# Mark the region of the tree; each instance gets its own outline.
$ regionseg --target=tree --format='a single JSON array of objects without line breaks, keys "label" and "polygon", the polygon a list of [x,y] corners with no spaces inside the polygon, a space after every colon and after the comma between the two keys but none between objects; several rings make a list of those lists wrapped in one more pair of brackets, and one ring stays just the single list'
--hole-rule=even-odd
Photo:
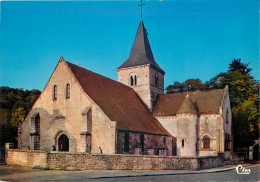
[{"label": "tree", "polygon": [[220,73],[209,81],[202,85],[203,90],[219,89],[221,89],[225,87],[228,83],[227,82],[227,77],[228,77],[227,73]]},{"label": "tree", "polygon": [[200,90],[202,87],[202,83],[200,79],[189,79],[185,81],[184,84],[185,89],[189,91],[193,91]]},{"label": "tree", "polygon": [[0,123],[2,130],[0,131],[2,134],[2,144],[6,143],[7,142],[12,142],[16,144],[17,131],[18,127],[21,123],[30,110],[32,106],[37,99],[41,92],[39,90],[25,91],[21,89],[15,89],[7,87],[0,87],[0,107],[1,109],[7,111],[5,112],[0,112]]},{"label": "tree", "polygon": [[13,127],[19,127],[23,121],[26,115],[24,114],[26,114],[25,110],[21,107],[20,107],[17,109],[12,113],[12,117],[10,123]]},{"label": "tree", "polygon": [[185,87],[184,87],[183,83],[176,82],[175,81],[173,85],[169,85],[166,89],[166,92],[167,94],[172,93],[184,92],[185,91]]},{"label": "tree", "polygon": [[175,81],[173,85],[169,85],[166,89],[166,93],[168,94],[170,93],[174,93],[190,91],[194,91],[202,89],[203,86],[201,80],[199,79],[189,79],[182,83],[176,82]]},{"label": "tree", "polygon": [[236,59],[234,58],[232,62],[229,66],[229,68],[228,72],[232,71],[230,72],[238,71],[244,75],[249,75],[252,70],[251,68],[248,68],[249,63],[244,64],[244,63],[241,62],[241,59]]}]

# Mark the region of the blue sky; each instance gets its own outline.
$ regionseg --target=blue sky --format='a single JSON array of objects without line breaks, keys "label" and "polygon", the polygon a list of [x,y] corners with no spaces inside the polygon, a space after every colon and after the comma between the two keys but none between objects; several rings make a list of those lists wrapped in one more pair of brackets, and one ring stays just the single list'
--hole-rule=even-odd
[{"label": "blue sky", "polygon": [[[0,86],[7,86],[15,88],[34,89],[43,90],[61,56],[68,61],[113,79],[117,80],[116,68],[120,66],[129,56],[140,20],[140,14],[139,1],[79,1],[75,2],[67,1],[20,1],[0,1]],[[176,81],[182,82],[191,78],[200,78],[204,83],[221,72],[225,72],[233,58],[241,58],[244,63],[249,63],[249,67],[253,68],[252,75],[259,81],[259,0],[194,0],[154,1],[144,1],[143,18],[145,27],[148,31],[148,36],[156,62],[165,70],[165,87]]]}]

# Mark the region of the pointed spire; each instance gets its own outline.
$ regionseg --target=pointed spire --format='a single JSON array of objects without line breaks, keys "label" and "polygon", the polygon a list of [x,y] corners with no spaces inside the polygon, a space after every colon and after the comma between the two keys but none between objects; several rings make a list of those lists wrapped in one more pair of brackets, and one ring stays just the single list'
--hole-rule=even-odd
[{"label": "pointed spire", "polygon": [[164,74],[165,73],[155,61],[153,55],[149,42],[147,35],[148,34],[144,26],[142,18],[141,20],[138,29],[133,46],[129,57],[118,69],[123,68],[133,67],[142,65],[146,65],[148,64]]},{"label": "pointed spire", "polygon": [[187,92],[187,94],[182,103],[177,112],[177,114],[181,114],[185,113],[192,114],[198,114],[198,112],[195,107],[190,98],[189,94]]}]

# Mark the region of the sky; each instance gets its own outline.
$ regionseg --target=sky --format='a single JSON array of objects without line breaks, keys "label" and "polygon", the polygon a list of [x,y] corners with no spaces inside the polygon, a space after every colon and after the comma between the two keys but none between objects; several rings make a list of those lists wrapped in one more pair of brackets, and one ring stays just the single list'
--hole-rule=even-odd
[{"label": "sky", "polygon": [[[33,89],[43,90],[56,66],[62,55],[65,60],[115,80],[117,80],[117,74],[116,70],[129,56],[140,21],[140,1],[50,1],[0,1],[0,86],[6,86],[14,88]],[[165,72],[165,87],[176,81],[183,82],[188,79],[198,78],[205,82],[222,72],[226,72],[231,61],[235,58],[241,58],[242,62],[249,63],[249,67],[253,69],[252,74],[256,80],[259,80],[259,0],[159,0],[144,1],[143,14],[143,22],[148,32],[148,36],[155,60]]]}]

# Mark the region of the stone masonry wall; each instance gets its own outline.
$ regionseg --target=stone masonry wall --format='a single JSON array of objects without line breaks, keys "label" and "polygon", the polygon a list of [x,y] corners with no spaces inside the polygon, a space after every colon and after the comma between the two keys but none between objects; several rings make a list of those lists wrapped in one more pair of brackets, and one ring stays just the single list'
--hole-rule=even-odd
[{"label": "stone masonry wall", "polygon": [[12,149],[8,150],[7,164],[34,168],[56,169],[69,170],[156,170],[179,169],[183,169],[194,170],[206,168],[213,167],[223,166],[224,162],[217,157],[202,157],[198,158],[192,157],[161,156],[137,155],[124,155],[120,154],[106,155],[99,154],[77,153],[51,152],[35,151],[31,151]]}]

